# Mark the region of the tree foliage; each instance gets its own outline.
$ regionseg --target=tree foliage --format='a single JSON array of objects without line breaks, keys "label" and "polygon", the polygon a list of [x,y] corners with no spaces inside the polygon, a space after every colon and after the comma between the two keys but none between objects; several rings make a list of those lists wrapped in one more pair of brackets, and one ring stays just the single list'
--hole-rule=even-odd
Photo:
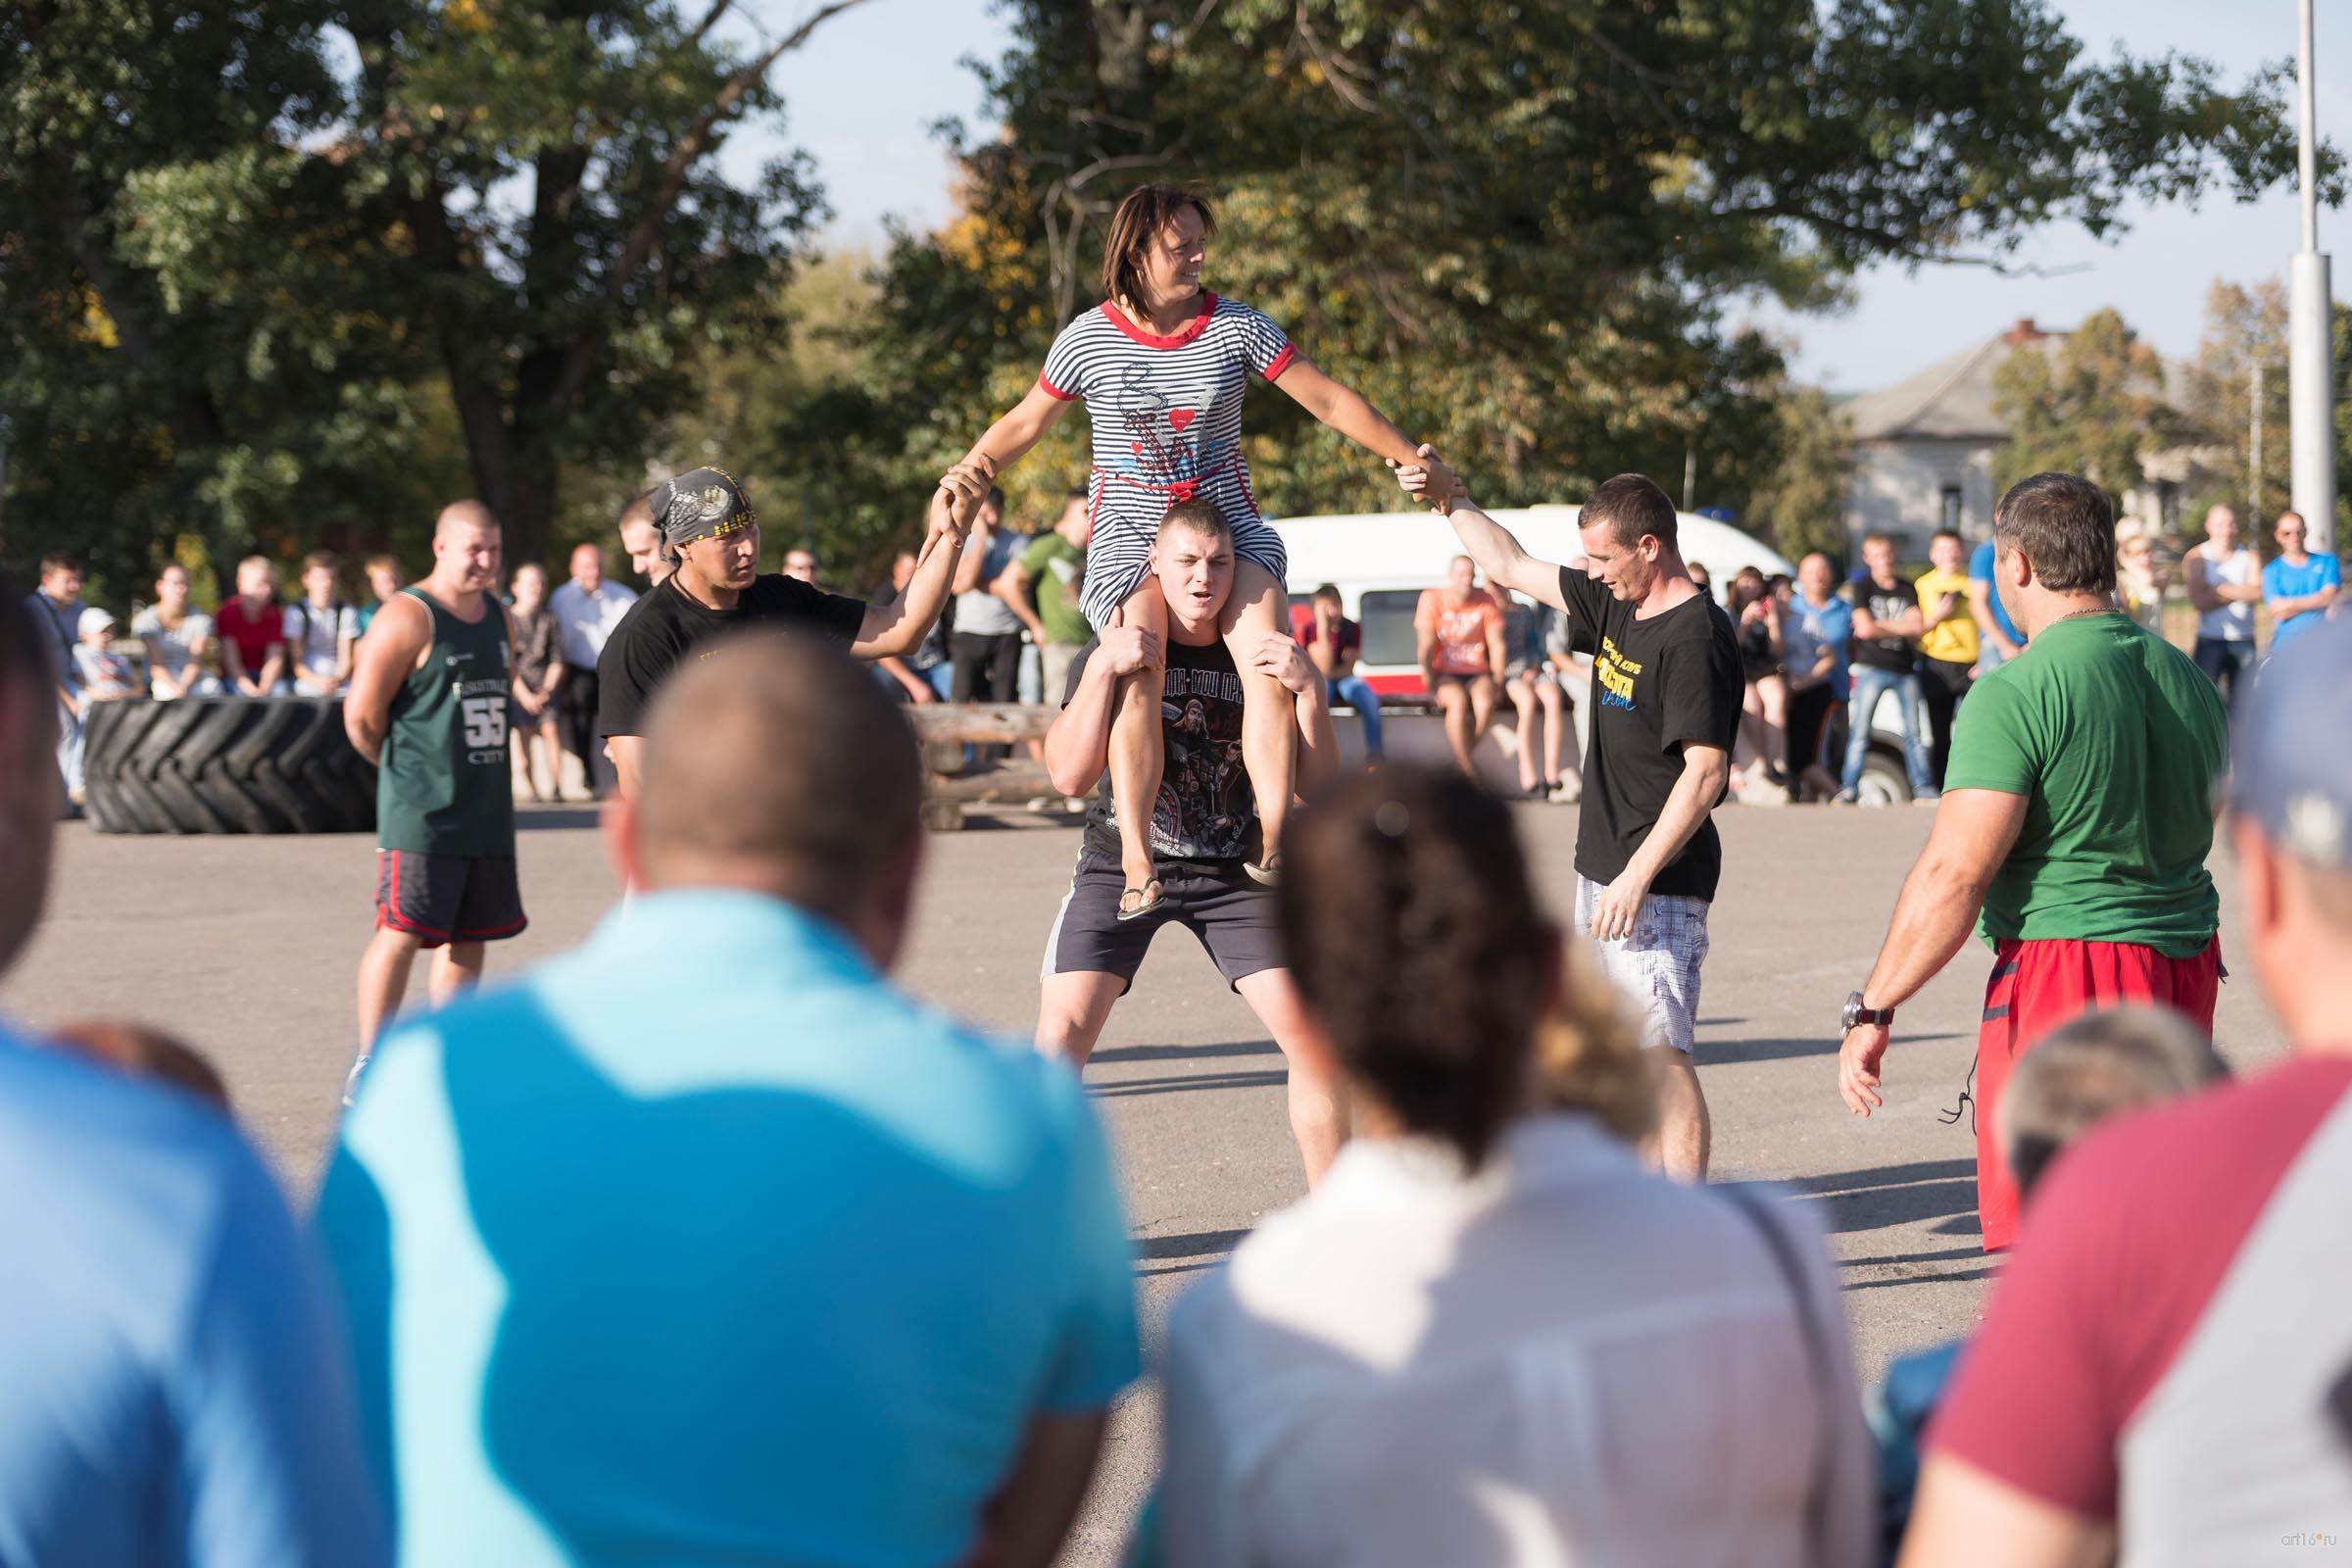
[{"label": "tree foliage", "polygon": [[1851,434],[1827,396],[1817,388],[1783,387],[1773,401],[1773,420],[1767,435],[1772,464],[1750,487],[1743,521],[1749,529],[1792,561],[1814,550],[1838,555],[1847,547],[1844,517],[1852,478]]},{"label": "tree foliage", "polygon": [[339,190],[347,174],[297,144],[328,132],[340,108],[339,90],[318,40],[332,8],[317,2],[190,10],[138,0],[76,0],[0,10],[0,314],[11,351],[0,366],[0,404],[12,425],[8,505],[11,539],[84,549],[127,588],[185,531],[229,550],[336,538],[418,463],[408,376],[414,366],[368,287],[384,260],[385,235],[351,223]]},{"label": "tree foliage", "polygon": [[[2287,300],[2278,280],[2267,279],[2250,289],[2218,279],[2209,291],[2190,410],[2211,452],[2210,466],[2220,470],[2224,493],[2213,498],[2250,507],[2256,525],[2287,507],[2291,476],[2291,442],[2288,418]],[[2254,472],[2255,368],[2261,367],[2260,419],[2264,431],[2259,474]]]},{"label": "tree foliage", "polygon": [[404,517],[470,489],[501,511],[517,560],[542,552],[566,466],[640,466],[658,419],[700,394],[691,371],[713,342],[773,342],[791,261],[824,211],[803,159],[781,158],[746,186],[722,177],[712,155],[743,119],[777,111],[766,69],[855,0],[809,5],[798,25],[771,35],[729,30],[729,0],[704,0],[690,18],[666,0],[291,0],[194,7],[158,0],[23,0],[0,12],[0,313],[16,352],[0,374],[0,407],[13,416],[12,532],[63,512],[87,532],[69,536],[122,576],[144,571],[186,530],[218,549],[382,541]]},{"label": "tree foliage", "polygon": [[[1123,190],[1145,177],[1200,180],[1220,200],[1210,285],[1269,311],[1319,363],[1464,466],[1481,496],[1503,502],[1560,499],[1620,468],[1675,474],[1695,446],[1705,500],[1740,503],[1759,484],[1772,496],[1780,360],[1768,343],[1725,325],[1725,301],[1763,292],[1802,308],[1833,302],[1855,269],[1884,260],[1998,262],[2030,227],[2064,219],[2105,232],[2130,197],[2190,197],[2225,184],[2245,196],[2284,174],[2292,150],[2273,74],[2230,91],[2205,64],[2173,58],[2093,63],[2036,0],[1557,0],[1542,6],[1472,0],[1006,0],[1016,45],[983,73],[1001,135],[961,142],[962,218],[936,236],[903,236],[887,261],[867,374],[882,399],[927,391],[904,428],[855,434],[863,466],[900,475],[896,506],[1027,386],[1056,326],[1088,304],[1105,217]],[[1324,512],[1398,504],[1376,466],[1277,398],[1259,397],[1249,421],[1251,464],[1270,511]],[[1080,437],[1067,427],[1024,481],[1055,490],[1084,463]],[[862,449],[900,438],[902,457]]]},{"label": "tree foliage", "polygon": [[2120,512],[2123,494],[2143,482],[2145,456],[2185,440],[2191,431],[2167,401],[2163,360],[2111,309],[2092,315],[2064,338],[2022,343],[1995,371],[1995,409],[2009,427],[2009,438],[1995,455],[1995,479],[2001,488],[2038,471],[2059,470],[2081,473],[2105,489]]}]

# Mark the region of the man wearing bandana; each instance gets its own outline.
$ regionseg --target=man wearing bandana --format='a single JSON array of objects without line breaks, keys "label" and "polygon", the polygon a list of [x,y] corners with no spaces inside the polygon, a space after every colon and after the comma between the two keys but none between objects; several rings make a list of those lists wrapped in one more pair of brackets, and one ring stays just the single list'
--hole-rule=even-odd
[{"label": "man wearing bandana", "polygon": [[688,656],[732,631],[791,627],[839,640],[857,659],[875,660],[907,654],[918,646],[947,602],[950,581],[972,519],[993,483],[993,466],[984,457],[952,469],[935,492],[917,568],[903,595],[879,605],[825,592],[796,578],[759,572],[760,532],[754,511],[735,479],[717,467],[698,467],[659,486],[648,497],[662,551],[674,569],[640,598],[614,628],[599,660],[600,722],[623,798],[634,798],[644,719],[657,688]]}]

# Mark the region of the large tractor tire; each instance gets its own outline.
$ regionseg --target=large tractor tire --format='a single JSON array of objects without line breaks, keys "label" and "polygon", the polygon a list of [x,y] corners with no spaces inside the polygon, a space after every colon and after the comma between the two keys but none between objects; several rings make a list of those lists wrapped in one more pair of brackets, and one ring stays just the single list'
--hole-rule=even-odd
[{"label": "large tractor tire", "polygon": [[86,813],[98,832],[134,834],[327,833],[371,831],[375,823],[375,767],[360,756],[346,737],[337,698],[192,698],[168,701],[133,699],[92,705],[85,721],[84,782]]}]

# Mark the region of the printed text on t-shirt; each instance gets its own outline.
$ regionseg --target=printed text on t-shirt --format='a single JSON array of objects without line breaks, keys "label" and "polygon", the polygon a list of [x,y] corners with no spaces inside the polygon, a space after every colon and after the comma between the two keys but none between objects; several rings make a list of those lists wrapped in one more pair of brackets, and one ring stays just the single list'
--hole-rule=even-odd
[{"label": "printed text on t-shirt", "polygon": [[1601,639],[1600,654],[1594,664],[1594,676],[1601,689],[1602,706],[1627,709],[1634,708],[1634,680],[1644,668],[1641,662],[1628,659],[1620,652],[1612,639],[1604,635]]}]

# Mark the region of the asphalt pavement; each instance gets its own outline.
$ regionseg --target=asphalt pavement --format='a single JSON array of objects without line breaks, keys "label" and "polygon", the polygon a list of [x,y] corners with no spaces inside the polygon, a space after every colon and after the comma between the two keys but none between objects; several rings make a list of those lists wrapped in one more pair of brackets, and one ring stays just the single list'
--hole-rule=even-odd
[{"label": "asphalt pavement", "polygon": [[[1848,1114],[1834,1089],[1835,1013],[1867,971],[1901,882],[1932,821],[1924,808],[1724,808],[1726,875],[1713,914],[1699,1039],[1700,1076],[1714,1115],[1716,1173],[1784,1182],[1818,1207],[1839,1260],[1862,1373],[1874,1379],[1891,1356],[1967,1331],[1991,1272],[1978,1247],[1970,1124],[1944,1122],[1968,1072],[1988,954],[1974,944],[1901,1013],[1886,1071],[1886,1106],[1867,1122]],[[365,838],[108,838],[78,823],[65,827],[46,925],[0,992],[0,1008],[31,1026],[99,1015],[162,1024],[204,1050],[223,1071],[245,1123],[304,1203],[317,1183],[353,1042],[353,969],[369,931],[374,854]],[[1170,1303],[1265,1215],[1304,1191],[1283,1114],[1281,1057],[1189,937],[1166,932],[1108,1026],[1087,1077],[1121,1162],[1149,1346],[1156,1353]],[[1024,1035],[1034,1016],[1040,950],[1077,854],[1077,831],[1062,819],[1008,819],[932,837],[916,934],[900,974],[910,990],[989,1027]],[[616,893],[589,808],[524,809],[519,854],[530,930],[493,950],[494,976],[577,943]],[[1149,1379],[1121,1404],[1102,1473],[1066,1562],[1114,1562],[1156,1462],[1155,1393]],[[2241,1068],[2282,1049],[2279,1031],[2243,975],[2223,986],[2216,1030],[2224,1050]],[[1570,896],[1576,809],[1523,807],[1519,818],[1543,885],[1562,906]],[[695,987],[690,957],[647,956],[646,985]],[[2226,854],[2217,854],[2227,954],[2235,917],[2234,884]]]}]

